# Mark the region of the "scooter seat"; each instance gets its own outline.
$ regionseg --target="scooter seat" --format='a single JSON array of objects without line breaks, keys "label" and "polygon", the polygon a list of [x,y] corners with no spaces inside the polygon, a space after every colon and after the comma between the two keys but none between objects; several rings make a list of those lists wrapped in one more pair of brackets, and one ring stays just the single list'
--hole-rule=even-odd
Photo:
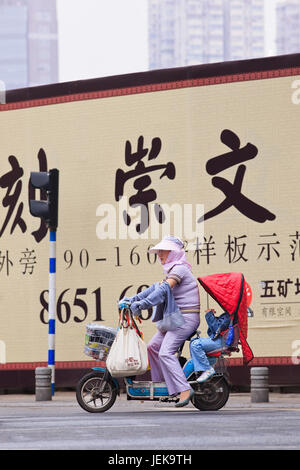
[{"label": "scooter seat", "polygon": [[222,351],[221,350],[219,351],[214,351],[208,352],[205,354],[209,357],[219,357],[221,355]]},{"label": "scooter seat", "polygon": [[207,356],[210,357],[219,357],[221,354],[226,355],[231,355],[232,352],[239,352],[239,348],[237,347],[225,347],[227,348],[222,348],[212,351],[206,353]]}]

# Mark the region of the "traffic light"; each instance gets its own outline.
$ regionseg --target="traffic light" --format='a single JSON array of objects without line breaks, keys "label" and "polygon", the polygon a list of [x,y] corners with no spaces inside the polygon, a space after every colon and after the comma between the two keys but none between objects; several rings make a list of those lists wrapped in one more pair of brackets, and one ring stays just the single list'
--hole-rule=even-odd
[{"label": "traffic light", "polygon": [[56,230],[58,225],[58,200],[59,178],[59,172],[57,169],[53,169],[46,172],[31,172],[30,177],[30,182],[34,188],[47,191],[47,201],[29,200],[30,211],[31,215],[44,219],[50,230]]}]

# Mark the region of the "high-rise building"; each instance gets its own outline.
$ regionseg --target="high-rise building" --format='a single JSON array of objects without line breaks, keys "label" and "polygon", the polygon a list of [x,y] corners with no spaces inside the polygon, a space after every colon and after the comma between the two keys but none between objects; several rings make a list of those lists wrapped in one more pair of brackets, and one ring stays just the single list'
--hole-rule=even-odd
[{"label": "high-rise building", "polygon": [[149,69],[164,68],[196,64],[260,57],[264,56],[264,0],[148,0],[149,36]]},{"label": "high-rise building", "polygon": [[56,0],[0,0],[0,80],[4,82],[6,89],[14,89],[24,87],[53,83],[58,81],[58,58],[57,35]]},{"label": "high-rise building", "polygon": [[278,3],[276,7],[276,44],[277,54],[280,55],[300,52],[300,0],[285,0]]},{"label": "high-rise building", "polygon": [[265,29],[264,0],[224,0],[225,10],[225,26],[224,43],[225,49],[224,60],[230,60],[250,59],[257,57],[263,57],[265,54]]}]

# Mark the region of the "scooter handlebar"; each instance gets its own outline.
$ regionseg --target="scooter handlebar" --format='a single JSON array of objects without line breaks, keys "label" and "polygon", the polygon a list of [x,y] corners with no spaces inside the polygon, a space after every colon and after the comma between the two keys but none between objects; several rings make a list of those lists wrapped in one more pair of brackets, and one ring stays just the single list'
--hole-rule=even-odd
[{"label": "scooter handlebar", "polygon": [[124,308],[126,308],[130,309],[130,301],[123,300],[123,301],[118,302],[118,306],[120,310]]}]

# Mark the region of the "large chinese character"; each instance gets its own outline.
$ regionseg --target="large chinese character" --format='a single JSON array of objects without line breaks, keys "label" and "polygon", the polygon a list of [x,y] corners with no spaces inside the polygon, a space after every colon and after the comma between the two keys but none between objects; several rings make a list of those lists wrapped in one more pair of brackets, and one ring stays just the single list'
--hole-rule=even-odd
[{"label": "large chinese character", "polygon": [[300,254],[300,234],[297,230],[296,233],[294,235],[290,235],[288,236],[292,238],[292,242],[291,246],[290,244],[292,261],[295,261],[296,254],[296,252],[299,258]]},{"label": "large chinese character", "polygon": [[9,276],[10,268],[11,267],[13,266],[13,263],[9,257],[9,253],[8,250],[6,250],[6,254],[2,254],[2,251],[0,251],[0,273],[5,265],[6,269],[6,273],[8,277]]},{"label": "large chinese character", "polygon": [[23,202],[19,202],[18,208],[17,206],[19,198],[21,193],[22,187],[22,181],[20,180],[23,175],[23,168],[21,168],[16,157],[12,155],[7,158],[11,166],[11,170],[0,178],[0,187],[8,190],[2,201],[2,205],[4,208],[8,208],[7,212],[6,217],[0,231],[0,237],[2,236],[11,218],[14,213],[14,219],[11,226],[10,233],[11,235],[18,225],[23,233],[25,232],[27,227],[25,222],[22,217],[23,207],[24,206]]},{"label": "large chinese character", "polygon": [[[164,169],[163,173],[159,176],[161,180],[165,176],[170,179],[174,179],[176,173],[174,164],[171,161],[165,164],[145,166],[145,164],[142,160],[148,155],[148,161],[156,159],[161,149],[161,139],[157,137],[153,138],[150,150],[144,146],[144,136],[138,137],[137,151],[132,153],[132,147],[130,141],[127,141],[125,147],[125,164],[130,167],[136,165],[133,169],[126,172],[121,169],[117,169],[115,181],[115,200],[118,202],[123,195],[125,183],[134,177],[133,187],[138,191],[134,195],[129,198],[129,205],[133,207],[139,206],[141,209],[141,223],[136,225],[136,229],[138,233],[142,233],[149,227],[149,211],[148,207],[149,203],[156,200],[157,194],[154,189],[148,189],[151,183],[151,179],[148,173],[159,170]],[[129,214],[124,214],[125,222],[129,225],[131,220]],[[161,224],[162,216],[160,207],[157,204],[158,208],[156,211],[160,215],[158,220]]]},{"label": "large chinese character", "polygon": [[274,287],[273,285],[275,281],[273,280],[263,280],[265,281],[261,281],[260,285],[264,292],[262,296],[261,294],[260,297],[276,297],[276,296],[273,291]]},{"label": "large chinese character", "polygon": [[242,259],[242,260],[247,261],[248,261],[248,259],[244,257],[244,252],[246,247],[246,243],[240,243],[237,241],[243,238],[247,238],[247,236],[243,235],[239,237],[233,237],[233,240],[229,234],[228,236],[228,240],[229,241],[224,244],[227,245],[227,250],[226,248],[225,256],[228,255],[229,264],[230,263],[235,263]]},{"label": "large chinese character", "polygon": [[26,274],[27,273],[32,274],[34,266],[36,263],[35,249],[29,251],[27,247],[25,251],[22,251],[23,256],[20,258],[19,262],[22,266],[23,264],[23,270],[22,274]]},{"label": "large chinese character", "polygon": [[[197,238],[196,249],[194,253],[194,258],[196,255],[197,265],[198,265],[200,261],[200,257],[205,257],[206,259],[207,264],[209,264],[210,263],[210,259],[212,256],[216,256],[215,249],[214,244],[215,246],[215,240],[214,242],[213,238],[211,234],[208,240],[204,235],[203,240],[203,242],[199,244],[199,240],[197,236]],[[201,244],[202,248],[201,250],[200,246]]]},{"label": "large chinese character", "polygon": [[295,292],[295,296],[296,295],[300,294],[300,281],[298,276],[294,284],[296,288]]},{"label": "large chinese character", "polygon": [[[278,251],[274,246],[274,245],[278,245],[281,243],[277,240],[273,242],[268,241],[261,243],[257,244],[262,247],[260,253],[258,257],[258,259],[261,258],[262,254],[265,253],[265,259],[266,261],[270,261],[271,257],[271,253],[273,253],[274,252],[278,258],[280,257],[280,253]],[[275,237],[277,236],[276,233],[271,234],[273,235],[260,235],[261,238],[266,237]],[[272,247],[272,251],[271,249]]]},{"label": "large chinese character", "polygon": [[288,293],[288,286],[289,284],[293,284],[293,280],[292,282],[289,278],[286,280],[277,280],[278,285],[277,290],[279,294],[279,296],[287,297]]},{"label": "large chinese character", "polygon": [[212,182],[213,186],[221,190],[225,194],[225,199],[217,207],[198,219],[198,222],[201,222],[219,214],[233,206],[245,216],[257,222],[263,223],[268,220],[274,220],[276,216],[263,207],[252,201],[242,194],[242,185],[246,170],[246,166],[240,163],[253,159],[257,156],[258,150],[253,144],[249,143],[244,147],[240,147],[240,140],[236,134],[229,130],[225,129],[221,134],[221,140],[231,151],[210,159],[207,163],[206,168],[207,172],[211,175],[215,175],[235,165],[239,165],[233,183],[221,177],[216,177],[212,178]]}]

